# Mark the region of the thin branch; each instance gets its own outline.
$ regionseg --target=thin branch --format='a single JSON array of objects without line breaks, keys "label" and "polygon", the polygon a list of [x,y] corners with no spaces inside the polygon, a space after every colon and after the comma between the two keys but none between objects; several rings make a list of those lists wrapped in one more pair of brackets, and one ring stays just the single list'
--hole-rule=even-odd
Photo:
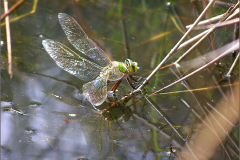
[{"label": "thin branch", "polygon": [[[213,25],[212,28],[208,29],[205,35],[202,34],[200,34],[204,36],[203,37],[189,49],[181,56],[180,57],[175,63],[178,63],[186,56],[198,46],[204,39],[208,37],[208,35],[209,35],[214,31],[216,30],[220,22],[221,22],[225,20],[225,19],[229,19],[231,15],[230,14],[228,11],[225,15],[224,17],[223,15],[222,21],[221,19],[219,23]],[[233,10],[229,11],[232,13],[236,7],[237,6],[239,5],[236,4]],[[205,33],[204,31],[203,33]],[[195,30],[195,27],[194,28]]]},{"label": "thin branch", "polygon": [[[216,48],[215,38],[214,40],[214,35],[212,32],[209,36],[211,41],[212,50],[216,50],[217,46]],[[206,0],[202,0],[203,4],[204,9],[205,8],[207,4]],[[207,20],[208,19],[210,18],[209,12],[206,12],[206,16],[205,14]]]},{"label": "thin branch", "polygon": [[[209,19],[204,20],[198,23],[198,26],[207,24],[211,23],[210,24],[213,22],[220,20],[222,17],[223,16],[225,15],[223,14],[216,16]],[[192,25],[187,25],[186,27],[187,29],[191,27],[193,25],[191,24]]]},{"label": "thin branch", "polygon": [[239,23],[239,18],[237,18],[227,21],[222,22],[215,25],[216,24],[212,24],[203,26],[198,26],[193,29],[197,30],[204,29],[208,29],[213,27],[217,28],[230,25],[237,23]]},{"label": "thin branch", "polygon": [[236,66],[239,60],[239,58],[240,52],[239,52],[232,65],[229,70],[227,74],[227,77],[230,77],[233,70]]},{"label": "thin branch", "polygon": [[20,0],[14,4],[7,12],[5,10],[5,12],[1,17],[1,21],[13,11],[22,4],[25,0]]},{"label": "thin branch", "polygon": [[[12,70],[12,56],[11,41],[11,34],[10,29],[9,16],[6,16],[5,18],[6,26],[6,30],[7,42],[8,58],[8,72],[10,76],[11,80],[13,75]],[[6,0],[4,0],[4,7],[5,13],[8,13],[8,1]]]}]

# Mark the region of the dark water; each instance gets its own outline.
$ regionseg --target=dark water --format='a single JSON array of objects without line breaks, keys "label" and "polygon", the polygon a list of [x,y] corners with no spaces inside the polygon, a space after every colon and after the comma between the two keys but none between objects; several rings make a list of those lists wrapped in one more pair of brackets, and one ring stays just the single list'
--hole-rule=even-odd
[{"label": "dark water", "polygon": [[[202,10],[201,2],[178,1],[169,6],[168,1],[124,1],[120,2],[116,1],[35,1],[31,0],[24,3],[15,11],[11,14],[10,19],[19,18],[11,23],[11,33],[13,56],[13,79],[9,78],[7,71],[7,55],[5,29],[5,24],[1,28],[1,110],[1,159],[8,159],[135,159],[172,159],[175,154],[170,157],[165,154],[171,145],[179,151],[185,143],[178,133],[185,138],[197,130],[198,125],[201,121],[181,102],[182,98],[201,115],[200,109],[196,107],[197,102],[190,92],[182,93],[174,93],[152,96],[150,101],[161,110],[161,114],[155,111],[143,96],[163,87],[177,79],[169,68],[160,71],[149,83],[142,94],[135,95],[101,114],[98,112],[117,100],[112,96],[103,105],[95,109],[82,95],[82,86],[85,82],[59,68],[43,48],[41,40],[52,39],[60,42],[77,52],[67,39],[58,21],[58,13],[65,13],[73,17],[83,28],[89,37],[96,40],[100,47],[110,55],[114,60],[121,61],[130,58],[138,63],[139,67],[136,76],[146,77],[165,56],[177,42],[183,34],[180,30],[182,22],[183,26],[193,23]],[[218,82],[221,78],[222,74],[226,74],[233,58],[227,57],[222,63],[222,68],[212,69],[215,67],[210,68],[210,72],[204,71],[188,79],[188,82],[192,89],[211,87],[215,83],[211,76],[215,76]],[[222,88],[222,93],[216,89],[197,92],[195,96],[199,98],[200,103],[211,102],[213,106],[221,99],[228,88]],[[214,33],[221,33],[221,37],[217,34],[216,43],[220,46],[230,42],[233,32],[233,28],[227,28]],[[117,92],[117,99],[121,98],[132,90],[125,80],[120,85]],[[124,20],[130,54],[124,52],[123,28],[121,24],[122,19]],[[229,8],[228,3],[224,5],[215,5],[212,11],[215,15],[224,13]],[[202,54],[212,51],[210,44],[208,40],[198,48]],[[187,89],[180,83],[163,92],[175,92]],[[167,64],[173,63],[183,52],[183,50],[171,58]],[[213,158],[218,159],[223,155],[221,146]],[[238,131],[233,130],[232,135],[238,143]],[[238,75],[238,70],[234,70],[233,81]],[[174,126],[176,130],[169,126],[166,119]],[[13,5],[16,1],[9,1],[9,6]],[[36,9],[34,13],[30,12],[36,4]],[[109,90],[115,83],[111,83],[108,87]],[[196,57],[197,53],[196,54],[185,59]],[[231,84],[228,81],[221,84]],[[187,70],[184,74],[191,72]],[[21,18],[23,14],[28,14]]]}]

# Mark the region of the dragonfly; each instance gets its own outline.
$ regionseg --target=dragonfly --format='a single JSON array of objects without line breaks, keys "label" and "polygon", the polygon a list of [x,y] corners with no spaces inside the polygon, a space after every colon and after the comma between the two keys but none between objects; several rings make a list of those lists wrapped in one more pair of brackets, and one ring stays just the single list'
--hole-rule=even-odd
[{"label": "dragonfly", "polygon": [[101,105],[105,101],[107,97],[107,81],[117,81],[111,89],[110,91],[116,92],[115,91],[123,79],[127,79],[128,82],[133,89],[134,87],[130,81],[129,78],[136,81],[132,76],[138,69],[138,63],[133,61],[130,59],[126,59],[125,62],[111,61],[105,52],[90,39],[78,23],[70,16],[64,13],[59,13],[58,18],[62,28],[71,44],[81,53],[85,55],[94,61],[93,62],[84,58],[79,54],[59,42],[50,39],[46,39],[42,41],[43,46],[47,52],[59,67],[82,80],[86,81],[90,81],[82,86],[83,95],[85,96],[92,105],[97,106]]}]

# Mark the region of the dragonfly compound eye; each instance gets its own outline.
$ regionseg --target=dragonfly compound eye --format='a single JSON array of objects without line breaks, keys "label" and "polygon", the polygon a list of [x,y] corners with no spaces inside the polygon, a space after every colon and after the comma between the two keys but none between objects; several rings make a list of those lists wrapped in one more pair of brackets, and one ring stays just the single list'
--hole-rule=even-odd
[{"label": "dragonfly compound eye", "polygon": [[133,62],[132,60],[128,59],[126,60],[125,61],[125,62],[127,69],[130,74],[134,74],[137,70],[137,62]]}]

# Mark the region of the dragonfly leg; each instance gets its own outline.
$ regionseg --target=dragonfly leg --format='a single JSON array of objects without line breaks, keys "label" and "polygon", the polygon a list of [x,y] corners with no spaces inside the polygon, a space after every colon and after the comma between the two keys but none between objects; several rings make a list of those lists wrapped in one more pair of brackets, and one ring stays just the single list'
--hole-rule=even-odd
[{"label": "dragonfly leg", "polygon": [[123,80],[121,79],[119,80],[118,80],[110,90],[111,92],[112,90],[114,94],[115,92],[115,91],[121,82]]},{"label": "dragonfly leg", "polygon": [[134,79],[132,75],[129,74],[128,76],[134,81],[137,82],[139,80]]},{"label": "dragonfly leg", "polygon": [[[146,78],[130,75],[128,75],[134,82],[130,84],[131,83],[127,82],[131,85],[132,88],[132,86],[133,85],[141,83],[139,81]],[[133,87],[133,90],[134,89],[138,88],[140,85],[137,85],[139,86]],[[136,78],[137,78],[137,79],[136,80]],[[129,79],[128,78],[128,80],[129,80]]]},{"label": "dragonfly leg", "polygon": [[[127,75],[127,79],[126,77],[128,83],[129,83],[130,86],[134,89],[136,89],[132,84],[129,79]],[[130,76],[129,77],[132,79]]]},{"label": "dragonfly leg", "polygon": [[[131,84],[138,84],[141,79],[146,79],[141,77],[130,75],[128,76],[135,82]],[[136,78],[137,78],[137,79],[136,80]]]}]

